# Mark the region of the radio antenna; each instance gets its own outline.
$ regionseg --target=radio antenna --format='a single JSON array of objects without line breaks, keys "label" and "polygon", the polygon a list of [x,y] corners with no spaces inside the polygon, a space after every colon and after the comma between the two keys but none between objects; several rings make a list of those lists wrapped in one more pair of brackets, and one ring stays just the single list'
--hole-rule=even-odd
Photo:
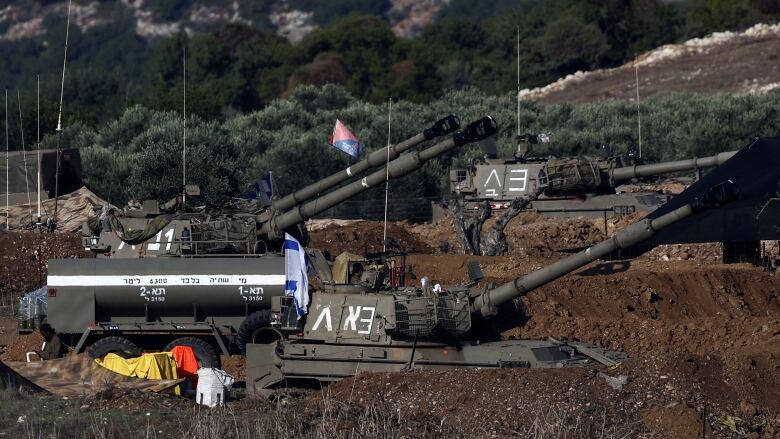
[{"label": "radio antenna", "polygon": [[637,116],[638,126],[638,155],[641,160],[642,154],[642,143],[641,120],[640,104],[639,83],[638,71],[639,69],[638,58],[635,58],[635,73],[636,95]]},{"label": "radio antenna", "polygon": [[186,44],[182,51],[183,93],[183,108],[182,115],[183,113],[182,134],[182,208],[183,210],[186,200]]},{"label": "radio antenna", "polygon": [[6,149],[6,212],[6,217],[5,226],[6,230],[10,230],[9,214],[10,206],[10,196],[9,198],[10,191],[9,178],[10,180],[9,168],[9,155],[8,112],[8,91],[6,86],[5,91],[5,127]]},{"label": "radio antenna", "polygon": [[55,204],[53,225],[50,231],[56,230],[57,224],[58,203],[59,189],[60,165],[60,148],[62,133],[62,120],[63,106],[64,84],[66,68],[67,54],[69,34],[71,8],[72,0],[69,0],[68,5],[66,31],[64,52],[61,85],[60,101],[59,106],[57,127],[56,130],[57,134],[56,155],[55,186]]},{"label": "radio antenna", "polygon": [[392,97],[389,101],[388,116],[387,149],[386,177],[385,198],[384,215],[383,238],[383,252],[386,252],[387,236],[387,220],[388,212],[389,190],[389,173],[390,151],[391,122],[392,108]]},{"label": "radio antenna", "polygon": [[37,183],[36,187],[37,191],[37,224],[40,225],[41,221],[41,182],[41,167],[40,144],[40,76],[37,74],[37,92],[36,96],[37,106],[37,172]]},{"label": "radio antenna", "polygon": [[517,74],[516,89],[517,111],[517,135],[520,136],[520,132],[521,128],[520,123],[520,28],[518,24],[517,29]]},{"label": "radio antenna", "polygon": [[24,168],[26,191],[27,191],[28,211],[29,217],[32,222],[32,209],[29,182],[27,161],[26,148],[24,138],[24,129],[22,115],[20,93],[17,87],[17,94],[19,114],[19,121],[21,141],[23,162]]}]

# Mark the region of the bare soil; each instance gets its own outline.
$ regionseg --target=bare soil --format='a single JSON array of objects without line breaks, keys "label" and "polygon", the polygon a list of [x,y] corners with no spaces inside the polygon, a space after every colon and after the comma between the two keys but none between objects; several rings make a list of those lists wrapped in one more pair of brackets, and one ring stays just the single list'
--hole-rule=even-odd
[{"label": "bare soil", "polygon": [[30,291],[37,289],[45,284],[48,260],[55,259],[90,256],[84,249],[81,243],[79,234],[50,234],[34,232],[0,232],[0,295],[3,301],[11,301]]}]

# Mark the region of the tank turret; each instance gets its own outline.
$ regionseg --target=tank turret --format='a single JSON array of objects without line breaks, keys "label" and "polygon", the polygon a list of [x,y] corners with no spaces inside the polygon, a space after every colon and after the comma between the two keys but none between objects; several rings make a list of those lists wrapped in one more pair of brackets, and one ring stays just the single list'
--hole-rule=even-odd
[{"label": "tank turret", "polygon": [[282,334],[288,334],[273,343],[247,344],[247,388],[251,391],[270,387],[285,380],[302,378],[329,381],[367,371],[379,372],[398,371],[409,368],[442,369],[457,367],[505,368],[510,367],[564,367],[599,364],[609,366],[617,364],[625,356],[585,343],[531,340],[501,340],[501,332],[519,325],[518,310],[513,301],[529,292],[617,250],[629,248],[652,238],[658,231],[703,211],[717,208],[738,198],[739,194],[732,181],[724,181],[696,195],[689,203],[656,218],[639,221],[606,240],[581,252],[495,288],[424,286],[420,288],[391,289],[377,292],[355,285],[351,288],[320,289],[312,294],[309,312],[301,331],[291,298],[280,296],[274,299],[272,326]]}]

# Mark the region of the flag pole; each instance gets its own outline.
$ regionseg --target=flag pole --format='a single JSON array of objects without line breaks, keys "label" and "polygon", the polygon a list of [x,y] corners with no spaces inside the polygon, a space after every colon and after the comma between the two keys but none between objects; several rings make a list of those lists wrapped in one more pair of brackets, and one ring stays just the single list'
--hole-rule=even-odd
[{"label": "flag pole", "polygon": [[41,166],[40,143],[40,80],[38,74],[37,79],[37,92],[36,96],[37,106],[37,172],[37,182],[36,186],[37,194],[37,223],[40,227],[41,221],[41,186]]},{"label": "flag pole", "polygon": [[384,218],[383,243],[383,252],[386,252],[387,230],[388,203],[389,195],[389,173],[390,151],[391,122],[392,106],[392,99],[389,99],[388,122],[387,143],[387,147],[386,180],[385,195]]},{"label": "flag pole", "polygon": [[641,160],[642,154],[642,145],[641,122],[640,102],[639,83],[639,79],[638,72],[639,70],[638,57],[635,57],[635,73],[636,95],[637,118],[638,128],[638,155]]},{"label": "flag pole", "polygon": [[186,44],[183,48],[182,56],[183,88],[183,109],[182,142],[182,209],[183,211],[186,201]]},{"label": "flag pole", "polygon": [[64,88],[64,84],[66,69],[67,54],[69,35],[70,17],[72,0],[69,0],[68,4],[66,29],[61,86],[61,90],[59,106],[57,126],[56,130],[57,134],[56,155],[55,180],[55,188],[54,199],[55,203],[54,210],[54,218],[52,224],[51,222],[50,231],[52,232],[56,231],[57,224],[60,170],[61,163],[60,150],[60,144],[62,136],[62,119]]},{"label": "flag pole", "polygon": [[9,200],[10,189],[9,180],[10,176],[9,169],[10,164],[9,161],[9,144],[8,121],[8,91],[6,86],[5,91],[5,120],[6,154],[6,215],[5,228],[7,231],[10,230],[9,209],[10,211]]},{"label": "flag pole", "polygon": [[22,152],[24,168],[25,180],[25,184],[27,193],[28,209],[28,213],[32,223],[32,208],[29,184],[28,171],[26,148],[24,138],[24,131],[22,115],[20,93],[19,89],[17,87],[17,95],[19,115],[19,121]]}]

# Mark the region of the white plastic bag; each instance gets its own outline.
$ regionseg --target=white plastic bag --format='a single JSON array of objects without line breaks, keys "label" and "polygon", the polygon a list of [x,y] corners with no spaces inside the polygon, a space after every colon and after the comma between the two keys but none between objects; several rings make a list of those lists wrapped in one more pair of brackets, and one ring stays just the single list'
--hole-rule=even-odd
[{"label": "white plastic bag", "polygon": [[224,405],[229,396],[229,391],[236,379],[222,370],[214,368],[200,368],[198,371],[198,382],[196,392],[196,402],[209,407]]}]

